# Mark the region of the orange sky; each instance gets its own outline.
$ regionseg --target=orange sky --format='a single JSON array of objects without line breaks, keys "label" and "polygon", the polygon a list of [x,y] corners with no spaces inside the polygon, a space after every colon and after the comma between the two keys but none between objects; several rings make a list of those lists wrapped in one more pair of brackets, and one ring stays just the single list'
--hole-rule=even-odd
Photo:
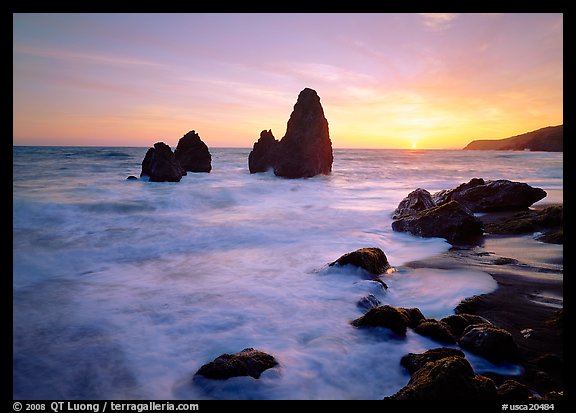
[{"label": "orange sky", "polygon": [[196,130],[209,147],[251,147],[263,129],[272,129],[276,138],[281,138],[299,92],[307,86],[318,91],[328,123],[334,148],[461,148],[474,139],[497,139],[563,123],[563,14],[530,13],[508,14],[386,14],[242,14],[65,14],[15,14],[13,32],[13,145],[81,145],[150,146],[160,139],[173,147],[188,130]]}]

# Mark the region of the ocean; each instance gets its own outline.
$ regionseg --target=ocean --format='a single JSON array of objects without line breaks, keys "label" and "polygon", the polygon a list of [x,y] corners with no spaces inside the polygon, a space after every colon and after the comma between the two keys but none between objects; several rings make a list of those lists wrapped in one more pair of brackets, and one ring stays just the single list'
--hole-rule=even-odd
[{"label": "ocean", "polygon": [[[14,147],[13,152],[13,399],[140,399],[144,400],[207,399],[379,399],[394,394],[409,381],[409,375],[398,362],[403,355],[442,346],[409,330],[405,338],[397,336],[383,328],[357,329],[349,323],[366,312],[357,305],[359,299],[371,293],[384,304],[419,308],[427,318],[440,318],[454,313],[453,309],[463,298],[493,291],[497,284],[487,272],[465,270],[408,269],[403,264],[439,254],[451,248],[446,240],[393,232],[391,214],[406,194],[419,187],[432,192],[456,186],[473,178],[508,179],[543,188],[549,195],[539,203],[563,201],[563,154],[538,152],[435,150],[365,150],[335,149],[331,175],[292,180],[275,177],[273,173],[249,174],[247,160],[250,149],[212,148],[212,173],[190,173],[177,183],[156,183],[125,178],[139,175],[146,148],[108,147]],[[224,353],[235,353],[250,346],[275,356],[280,366],[264,372],[260,378],[238,377],[222,381],[193,382],[192,377],[199,368]],[[389,289],[362,277],[355,268],[327,266],[345,253],[364,247],[380,247],[397,271],[384,277]],[[475,371],[520,374],[521,367],[511,364],[494,364],[466,352]]]}]

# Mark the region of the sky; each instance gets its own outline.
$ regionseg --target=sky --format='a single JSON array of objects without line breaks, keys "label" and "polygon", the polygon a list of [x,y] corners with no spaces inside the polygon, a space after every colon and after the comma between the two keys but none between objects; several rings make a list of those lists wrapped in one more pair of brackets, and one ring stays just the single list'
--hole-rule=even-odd
[{"label": "sky", "polygon": [[306,87],[314,89],[320,97],[334,148],[392,148],[459,149],[474,139],[499,139],[563,123],[563,13],[313,13],[215,13],[211,14],[191,13],[86,13],[14,13],[13,18],[13,145],[135,146],[148,147],[161,140],[174,148],[181,136],[194,129],[209,147],[251,147],[263,129],[270,129],[277,139],[282,138],[299,92]]}]

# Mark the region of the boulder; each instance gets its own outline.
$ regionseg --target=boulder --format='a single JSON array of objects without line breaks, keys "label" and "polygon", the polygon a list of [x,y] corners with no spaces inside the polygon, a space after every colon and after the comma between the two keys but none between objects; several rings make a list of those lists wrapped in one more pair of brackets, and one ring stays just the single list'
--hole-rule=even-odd
[{"label": "boulder", "polygon": [[483,226],[481,221],[477,218],[467,209],[455,201],[451,201],[445,204],[420,211],[412,215],[405,215],[392,222],[392,230],[403,232],[408,232],[421,237],[438,237],[447,239],[452,244],[459,244],[476,243],[483,234]]},{"label": "boulder", "polygon": [[418,308],[398,308],[388,305],[382,305],[371,309],[361,317],[352,321],[352,325],[359,327],[386,327],[398,334],[405,334],[408,327],[413,327],[417,325],[420,320],[425,318]]},{"label": "boulder", "polygon": [[524,183],[505,180],[489,180],[485,181],[481,178],[475,178],[466,183],[464,183],[453,189],[440,191],[434,194],[432,197],[436,205],[442,205],[452,201],[456,201],[473,212],[488,212],[518,210],[526,209],[534,203],[544,198],[548,194],[540,188],[536,188]]},{"label": "boulder", "polygon": [[509,379],[505,381],[498,387],[497,392],[498,400],[500,401],[515,402],[523,401],[525,402],[529,400],[533,395],[529,388],[525,385],[515,380]]},{"label": "boulder", "polygon": [[385,253],[380,248],[374,247],[367,247],[369,248],[364,248],[345,254],[333,262],[328,265],[333,266],[338,265],[343,266],[348,264],[362,268],[371,274],[377,275],[385,273],[392,268],[389,263]]},{"label": "boulder", "polygon": [[426,190],[421,188],[417,188],[417,189],[409,193],[400,203],[396,209],[393,213],[392,218],[397,219],[405,215],[412,215],[420,211],[436,206],[434,202],[430,193]]},{"label": "boulder", "polygon": [[429,337],[433,340],[448,344],[452,344],[456,343],[456,340],[452,334],[450,329],[448,325],[442,321],[433,319],[425,319],[420,321],[414,329],[415,332],[421,335]]},{"label": "boulder", "polygon": [[485,229],[488,233],[505,235],[516,234],[524,234],[538,232],[545,233],[539,239],[545,242],[549,242],[559,244],[563,244],[563,205],[555,205],[539,210],[528,210],[516,213],[502,220],[495,222],[489,222],[485,224]]},{"label": "boulder", "polygon": [[484,324],[492,326],[493,324],[485,318],[478,315],[468,314],[464,313],[462,314],[456,314],[445,317],[441,319],[449,328],[453,336],[458,338],[461,337],[464,331],[469,325],[476,324]]},{"label": "boulder", "polygon": [[140,176],[148,176],[151,182],[179,182],[186,173],[180,165],[170,147],[163,142],[156,142],[153,148],[149,148],[142,162],[142,168]]},{"label": "boulder", "polygon": [[231,354],[224,354],[218,357],[213,361],[202,366],[195,374],[195,376],[203,376],[210,379],[217,379],[222,380],[237,376],[250,376],[258,380],[262,372],[279,364],[274,357],[266,353],[251,348],[247,348],[237,353]]},{"label": "boulder", "polygon": [[265,172],[274,167],[275,153],[278,144],[278,140],[275,139],[271,131],[262,130],[258,141],[254,143],[253,148],[249,155],[248,159],[249,169],[250,173],[254,173]]},{"label": "boulder", "polygon": [[275,175],[288,178],[299,178],[312,177],[319,174],[330,174],[333,160],[332,144],[329,135],[328,123],[324,115],[323,109],[316,91],[306,87],[300,93],[291,115],[288,121],[286,133],[277,146],[275,151],[274,171]]},{"label": "boulder", "polygon": [[518,347],[511,334],[506,330],[493,326],[484,324],[478,325],[470,325],[464,331],[462,337],[458,340],[458,344],[463,348],[482,356],[491,361],[497,362],[506,360],[511,361],[517,360],[519,353]]},{"label": "boulder", "polygon": [[436,361],[451,356],[458,356],[464,358],[465,354],[460,350],[453,348],[441,347],[439,348],[435,348],[428,350],[423,353],[409,353],[401,358],[400,363],[404,368],[406,368],[411,375],[427,363],[432,361]]},{"label": "boulder", "polygon": [[471,366],[465,358],[457,356],[450,356],[438,360],[429,362],[414,372],[408,384],[393,395],[385,398],[391,400],[495,400],[497,396],[495,383],[489,378],[475,374]]},{"label": "boulder", "polygon": [[210,172],[212,168],[211,165],[211,155],[207,146],[201,139],[197,133],[193,130],[183,136],[179,141],[174,154],[183,169],[190,172]]}]

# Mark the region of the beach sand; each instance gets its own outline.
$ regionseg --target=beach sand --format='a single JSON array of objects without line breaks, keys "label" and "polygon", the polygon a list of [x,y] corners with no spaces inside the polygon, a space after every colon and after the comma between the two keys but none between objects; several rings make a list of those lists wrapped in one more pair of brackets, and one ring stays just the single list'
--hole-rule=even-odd
[{"label": "beach sand", "polygon": [[[405,265],[412,268],[471,269],[487,272],[497,281],[497,289],[490,293],[466,299],[454,310],[459,313],[468,313],[483,316],[497,326],[508,330],[513,336],[520,350],[520,363],[525,371],[519,376],[506,377],[488,374],[498,385],[510,378],[524,384],[542,396],[551,391],[564,391],[563,370],[564,359],[563,350],[563,245],[550,244],[535,240],[533,234],[516,235],[512,236],[486,234],[481,245],[469,247],[455,247],[444,253],[428,259],[410,262]],[[485,222],[503,219],[511,214],[486,214],[480,217]]]}]

